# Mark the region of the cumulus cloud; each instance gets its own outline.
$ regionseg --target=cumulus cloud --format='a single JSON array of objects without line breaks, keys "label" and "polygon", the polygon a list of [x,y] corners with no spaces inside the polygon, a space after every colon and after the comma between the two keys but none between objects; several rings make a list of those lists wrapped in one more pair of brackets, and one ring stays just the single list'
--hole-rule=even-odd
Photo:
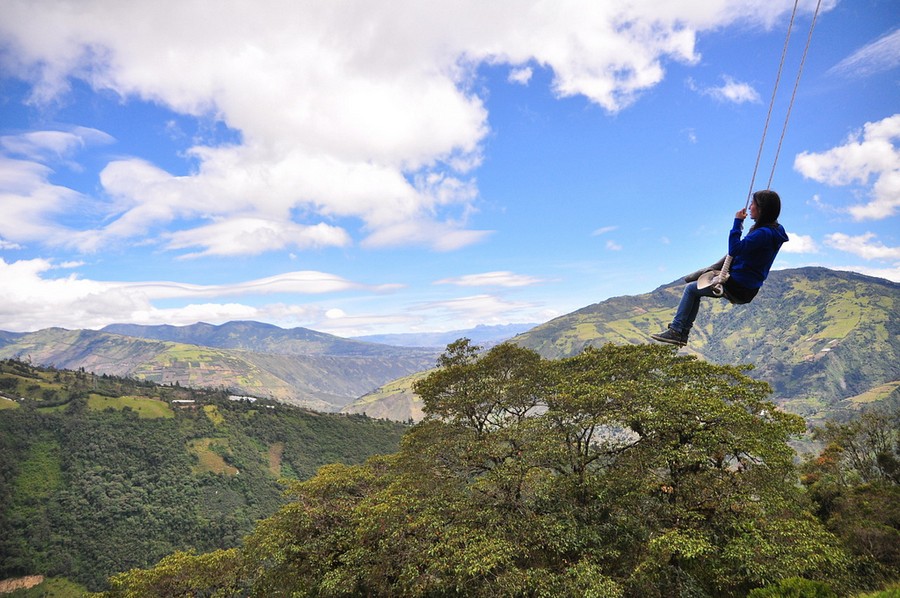
[{"label": "cumulus cloud", "polygon": [[[360,290],[383,292],[394,290],[396,285],[363,285],[332,274],[315,271],[289,272],[270,277],[219,285],[202,285],[165,281],[136,282],[88,280],[73,274],[63,277],[52,277],[52,271],[59,268],[50,261],[42,259],[22,260],[9,263],[0,258],[0,309],[0,321],[6,331],[29,331],[48,326],[58,326],[70,328],[98,328],[114,322],[155,323],[191,323],[199,320],[264,319],[271,317],[282,320],[311,314],[307,307],[275,305],[258,307],[235,302],[211,303],[209,298],[282,294],[320,295]],[[176,300],[188,303],[178,308],[158,308],[155,303],[163,300]]]},{"label": "cumulus cloud", "polygon": [[[188,174],[174,175],[140,157],[112,161],[100,176],[103,192],[111,198],[93,228],[81,230],[71,242],[82,251],[96,251],[125,239],[153,238],[153,228],[174,223],[179,234],[168,238],[170,249],[196,249],[195,255],[223,255],[227,238],[251,221],[281,222],[265,240],[233,244],[231,251],[259,252],[290,247],[343,244],[358,233],[363,247],[417,244],[447,251],[481,241],[489,232],[469,229],[478,194],[472,172],[481,162],[482,145],[489,132],[487,110],[471,82],[479,64],[508,64],[514,81],[528,82],[533,64],[552,72],[553,92],[560,97],[580,95],[611,112],[622,110],[663,79],[667,62],[696,63],[695,35],[741,19],[770,25],[791,3],[674,3],[649,0],[626,3],[482,1],[427,2],[396,0],[389,10],[375,2],[234,2],[225,10],[212,11],[200,0],[164,0],[156,2],[85,0],[76,4],[43,0],[7,0],[0,28],[0,69],[32,84],[31,102],[41,106],[65,96],[74,79],[123,97],[156,103],[182,115],[214,120],[237,133],[231,144],[198,143],[187,155],[197,167]],[[34,161],[40,153],[69,153],[78,147],[73,136],[34,134],[3,146],[5,153]],[[66,192],[48,185],[46,173],[35,172],[32,188],[47,194],[37,214],[22,207],[6,220],[12,229],[36,214],[46,218]],[[743,101],[748,91],[737,85],[721,92],[734,101]],[[26,204],[34,195],[16,194],[11,201]],[[0,229],[0,235],[14,243],[19,239]],[[86,198],[70,197],[72,209]]]},{"label": "cumulus cloud", "polygon": [[801,254],[818,253],[819,249],[818,246],[812,237],[808,235],[802,235],[791,232],[789,236],[790,241],[782,246],[781,251],[785,253]]},{"label": "cumulus cloud", "polygon": [[513,273],[508,271],[496,271],[477,274],[466,275],[458,277],[447,278],[436,281],[435,284],[448,284],[460,286],[486,286],[509,287],[519,287],[530,286],[544,282],[540,279],[535,277]]},{"label": "cumulus cloud", "polygon": [[900,207],[900,148],[896,145],[900,137],[900,113],[879,121],[866,123],[861,130],[850,135],[844,144],[821,153],[803,152],[796,157],[794,166],[803,176],[831,186],[859,185],[866,187],[870,198],[868,203],[850,206],[847,210],[855,220],[879,220],[895,215]]},{"label": "cumulus cloud", "polygon": [[830,73],[851,78],[865,78],[900,66],[900,29],[894,29],[854,52],[827,71]]},{"label": "cumulus cloud", "polygon": [[707,95],[721,101],[729,102],[739,104],[750,102],[755,103],[760,102],[760,97],[758,93],[750,84],[737,81],[729,76],[724,76],[722,85],[711,87],[699,88],[700,93]]},{"label": "cumulus cloud", "polygon": [[514,68],[510,73],[508,79],[511,82],[517,83],[525,86],[531,79],[533,75],[533,71],[531,67]]}]

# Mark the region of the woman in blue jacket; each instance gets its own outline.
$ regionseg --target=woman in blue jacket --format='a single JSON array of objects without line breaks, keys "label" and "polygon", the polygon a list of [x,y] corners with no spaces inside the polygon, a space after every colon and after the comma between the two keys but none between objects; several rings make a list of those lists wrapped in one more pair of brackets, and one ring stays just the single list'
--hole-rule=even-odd
[{"label": "woman in blue jacket", "polygon": [[[747,235],[741,240],[744,219],[748,214],[746,208],[737,212],[730,232],[728,253],[732,258],[729,277],[724,284],[724,297],[737,304],[749,303],[759,291],[782,244],[789,240],[784,228],[778,223],[782,202],[776,192],[769,190],[761,190],[754,193],[749,207],[749,216],[755,221]],[[681,346],[686,344],[690,331],[698,313],[701,297],[715,297],[713,285],[699,288],[697,281],[686,284],[676,315],[666,331],[650,336],[655,340]]]}]

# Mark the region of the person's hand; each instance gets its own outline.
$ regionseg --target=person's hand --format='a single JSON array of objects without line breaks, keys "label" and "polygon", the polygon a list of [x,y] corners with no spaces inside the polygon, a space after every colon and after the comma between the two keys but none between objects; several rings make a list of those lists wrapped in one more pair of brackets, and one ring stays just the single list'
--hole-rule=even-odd
[{"label": "person's hand", "polygon": [[745,209],[741,209],[735,214],[735,218],[737,219],[744,220],[747,216],[747,210]]}]

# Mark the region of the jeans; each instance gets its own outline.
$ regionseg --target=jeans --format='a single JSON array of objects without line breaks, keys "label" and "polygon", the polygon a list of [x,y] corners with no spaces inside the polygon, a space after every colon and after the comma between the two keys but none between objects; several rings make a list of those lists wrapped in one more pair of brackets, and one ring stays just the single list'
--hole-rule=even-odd
[{"label": "jeans", "polygon": [[701,297],[714,297],[713,291],[713,287],[709,286],[703,289],[698,289],[697,282],[692,282],[685,285],[682,298],[670,327],[675,331],[687,337],[698,314]]}]

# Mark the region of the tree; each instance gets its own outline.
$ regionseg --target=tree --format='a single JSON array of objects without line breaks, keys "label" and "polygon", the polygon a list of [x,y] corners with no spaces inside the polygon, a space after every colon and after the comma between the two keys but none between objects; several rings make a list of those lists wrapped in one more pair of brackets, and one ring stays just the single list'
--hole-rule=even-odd
[{"label": "tree", "polygon": [[855,557],[854,565],[857,577],[871,587],[897,579],[897,573],[900,569],[900,409],[891,410],[870,410],[854,420],[844,424],[830,423],[815,431],[815,438],[825,443],[822,452],[804,462],[802,479],[817,507],[817,514],[829,529],[839,536]]},{"label": "tree", "polygon": [[425,405],[426,419],[405,434],[398,454],[370,459],[364,465],[323,467],[315,477],[290,488],[294,500],[256,527],[241,551],[244,577],[255,595],[489,596],[556,595],[633,596],[744,596],[750,590],[791,576],[829,583],[841,582],[847,558],[835,539],[805,508],[787,440],[804,430],[802,419],[782,412],[766,399],[768,386],[747,376],[745,368],[707,364],[663,346],[603,346],[560,361],[542,360],[534,351],[503,344],[483,354],[465,340],[449,345],[438,369],[415,386]]}]

